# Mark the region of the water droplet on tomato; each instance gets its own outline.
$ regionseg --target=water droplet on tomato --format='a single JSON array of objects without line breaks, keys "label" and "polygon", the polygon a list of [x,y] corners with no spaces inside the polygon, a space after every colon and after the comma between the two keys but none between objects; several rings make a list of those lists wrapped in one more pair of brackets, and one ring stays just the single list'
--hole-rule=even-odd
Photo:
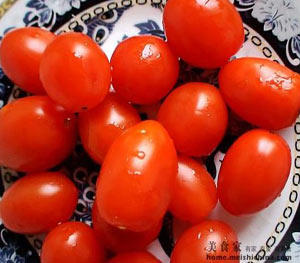
[{"label": "water droplet on tomato", "polygon": [[133,175],[141,175],[141,172],[139,171],[134,171],[128,170],[128,174]]},{"label": "water droplet on tomato", "polygon": [[73,55],[77,58],[82,58],[82,56],[78,51],[74,51],[76,52],[73,52]]},{"label": "water droplet on tomato", "polygon": [[145,155],[146,154],[142,151],[138,151],[137,156],[139,159],[144,159]]}]

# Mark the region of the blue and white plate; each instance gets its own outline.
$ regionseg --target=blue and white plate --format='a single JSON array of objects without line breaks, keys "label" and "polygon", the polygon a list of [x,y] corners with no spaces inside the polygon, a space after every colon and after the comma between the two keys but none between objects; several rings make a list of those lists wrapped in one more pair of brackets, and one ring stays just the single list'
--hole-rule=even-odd
[{"label": "blue and white plate", "polygon": [[[101,46],[109,57],[119,42],[130,36],[144,34],[151,34],[164,38],[162,23],[162,13],[165,1],[159,0],[112,0],[108,1],[90,0],[0,0],[0,37],[14,28],[28,26],[36,26],[45,28],[57,33],[68,31],[78,31],[89,35]],[[210,218],[218,218],[230,223],[238,233],[242,258],[241,262],[255,262],[261,259],[264,262],[283,262],[300,263],[300,211],[299,207],[300,184],[300,117],[293,126],[278,132],[287,140],[292,152],[292,166],[290,176],[282,193],[271,206],[257,214],[243,217],[235,217],[228,214],[219,205]],[[300,72],[300,0],[229,0],[235,4],[243,19],[245,30],[245,41],[242,48],[234,57],[251,56],[262,57],[277,61],[287,66],[295,71]],[[91,209],[94,198],[96,180],[100,167],[93,163],[78,144],[72,156],[63,164],[56,168],[64,170],[73,180],[80,190],[80,198],[73,218],[91,224]],[[23,236],[12,233],[0,224],[0,263],[32,263],[39,262],[39,252],[42,244],[43,236]],[[171,215],[167,215],[159,239],[155,241],[149,246],[149,250],[165,263],[169,263],[169,256],[175,241],[182,230],[187,226],[183,223],[173,219]],[[217,71],[205,71],[182,64],[179,83],[195,80],[202,81],[207,81],[217,85]],[[226,151],[236,138],[236,134],[228,134],[220,146],[207,160],[207,166],[213,177],[217,177],[221,161]],[[0,107],[13,100],[27,95],[7,79],[0,68]],[[0,196],[7,187],[22,175],[1,167]],[[141,116],[145,117],[149,112],[140,107]]]}]

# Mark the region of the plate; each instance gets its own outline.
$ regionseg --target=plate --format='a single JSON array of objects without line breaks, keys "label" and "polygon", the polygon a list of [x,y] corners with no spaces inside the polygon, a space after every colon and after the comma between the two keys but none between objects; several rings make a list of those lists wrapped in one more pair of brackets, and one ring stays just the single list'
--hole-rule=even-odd
[{"label": "plate", "polygon": [[[109,1],[89,0],[0,0],[0,37],[14,28],[26,26],[37,26],[45,28],[57,33],[72,31],[83,32],[93,38],[104,50],[109,57],[119,42],[133,35],[150,34],[164,38],[162,26],[162,13],[165,1],[159,0],[113,0]],[[294,125],[278,132],[287,140],[292,152],[292,166],[290,175],[285,187],[281,194],[271,206],[257,214],[241,217],[234,217],[225,212],[219,204],[210,217],[224,220],[232,225],[238,233],[240,242],[235,249],[241,249],[241,262],[285,262],[300,263],[300,211],[299,207],[300,184],[300,117]],[[284,64],[295,71],[300,72],[300,0],[229,0],[234,3],[244,20],[245,41],[242,48],[233,58],[247,56],[264,57]],[[95,193],[95,183],[100,167],[91,161],[83,150],[79,142],[71,157],[62,164],[55,168],[65,171],[72,179],[80,191],[80,198],[73,219],[91,224],[91,210]],[[39,254],[44,236],[23,236],[12,233],[0,224],[0,262],[31,263],[39,262]],[[158,239],[147,248],[164,263],[168,263],[170,253],[176,239],[188,225],[175,219],[168,213],[165,218],[163,228]],[[218,148],[206,161],[207,166],[212,175],[216,180],[222,159],[228,148],[234,141],[240,132],[248,128],[244,123],[236,122],[237,129],[228,134]],[[181,63],[181,73],[178,84],[190,81],[206,81],[217,85],[217,70],[204,71]],[[28,95],[11,83],[0,68],[0,107],[12,100]],[[1,167],[0,196],[6,188],[23,174]],[[157,105],[153,107],[138,107],[142,117],[153,117]]]}]

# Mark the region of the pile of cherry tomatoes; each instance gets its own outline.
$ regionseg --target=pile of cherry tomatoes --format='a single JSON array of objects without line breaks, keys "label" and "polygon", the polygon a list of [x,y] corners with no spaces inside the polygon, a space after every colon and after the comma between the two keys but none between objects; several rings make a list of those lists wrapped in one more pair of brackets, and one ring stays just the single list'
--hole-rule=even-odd
[{"label": "pile of cherry tomatoes", "polygon": [[[164,215],[168,211],[181,220],[190,222],[193,226],[183,233],[177,242],[171,256],[171,263],[224,262],[239,262],[239,251],[233,248],[238,239],[233,229],[224,222],[206,219],[219,200],[224,208],[233,215],[243,215],[257,212],[265,208],[279,195],[285,184],[289,174],[291,163],[290,149],[284,139],[272,132],[292,125],[298,115],[300,107],[300,78],[298,74],[275,62],[258,58],[241,58],[229,61],[243,44],[244,36],[242,20],[232,4],[227,0],[169,0],[164,10],[163,20],[167,41],[153,36],[138,36],[129,38],[120,43],[109,61],[99,46],[88,36],[78,33],[65,33],[58,36],[39,28],[20,28],[7,33],[2,40],[0,48],[0,62],[4,72],[16,85],[33,95],[9,103],[0,110],[0,165],[27,173],[4,192],[0,206],[1,218],[5,226],[12,231],[23,234],[48,233],[42,248],[41,263],[102,263],[156,263],[160,261],[144,249],[159,235]],[[74,149],[77,138],[77,129],[85,150],[95,162],[102,164],[96,187],[96,197],[93,209],[93,228],[79,222],[66,222],[71,218],[77,203],[78,191],[72,181],[61,172],[49,170],[67,158]],[[221,165],[217,186],[201,160],[213,152],[220,143],[228,128],[228,111],[252,125],[253,129],[242,134],[229,149]],[[207,69],[221,68],[219,75],[219,89],[207,83],[193,82],[175,88],[179,72],[179,58],[194,66]],[[157,103],[164,99],[154,120],[141,121],[134,105],[151,105]],[[209,251],[205,248],[211,240],[217,245],[214,250]],[[107,250],[118,255],[107,259]],[[220,247],[225,241],[229,244],[226,250]],[[211,260],[206,256],[216,256],[215,260]]]}]

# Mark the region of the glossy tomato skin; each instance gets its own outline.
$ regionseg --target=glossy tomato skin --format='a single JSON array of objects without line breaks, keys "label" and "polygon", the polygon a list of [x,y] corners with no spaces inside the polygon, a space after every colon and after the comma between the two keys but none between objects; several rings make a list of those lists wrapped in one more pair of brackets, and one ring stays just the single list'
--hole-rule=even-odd
[{"label": "glossy tomato skin", "polygon": [[172,254],[170,263],[197,263],[201,262],[212,263],[221,263],[225,262],[232,263],[239,263],[239,252],[237,248],[239,247],[236,233],[230,226],[220,221],[212,220],[206,220],[199,224],[192,227],[185,231],[176,243]]},{"label": "glossy tomato skin", "polygon": [[120,254],[116,256],[105,263],[162,263],[157,259],[154,256],[148,252],[129,252],[131,253],[126,253]]},{"label": "glossy tomato skin", "polygon": [[67,112],[60,106],[55,103],[45,96],[32,96],[19,99],[8,104],[0,110],[0,165],[8,167],[19,171],[28,172],[35,172],[44,171],[58,164],[66,158],[72,151],[75,145],[76,139],[76,121],[73,115]]},{"label": "glossy tomato skin", "polygon": [[174,145],[166,130],[156,121],[144,121],[128,129],[114,141],[107,154],[103,163],[99,178],[97,183],[96,200],[100,215],[107,222],[114,226],[133,231],[140,232],[145,231],[158,224],[164,215],[170,203],[173,190],[173,184],[177,171],[177,157]]},{"label": "glossy tomato skin", "polygon": [[18,86],[26,91],[36,94],[44,94],[45,91],[39,77],[39,68],[42,55],[48,44],[54,40],[55,36],[54,34],[41,28],[31,27],[24,28],[19,28],[9,32],[5,35],[1,41],[0,50],[0,64],[5,74]]},{"label": "glossy tomato skin", "polygon": [[129,104],[114,93],[109,93],[100,104],[90,111],[81,113],[79,117],[79,132],[83,146],[88,153],[97,163],[101,164],[111,144],[123,131],[139,122],[140,118],[136,110]]},{"label": "glossy tomato skin", "polygon": [[170,94],[163,103],[158,113],[157,119],[166,128],[174,142],[177,150],[185,155],[198,157],[209,155],[221,141],[227,128],[228,115],[226,106],[218,90],[212,85],[204,83],[192,82],[183,85],[171,92]]},{"label": "glossy tomato skin", "polygon": [[175,181],[174,192],[170,206],[170,210],[174,216],[184,221],[188,221],[192,223],[199,223],[209,215],[216,205],[218,200],[217,195],[217,190],[214,181],[204,165],[184,155],[178,155],[178,173]]},{"label": "glossy tomato skin", "polygon": [[78,197],[78,191],[72,181],[63,174],[59,172],[42,172],[44,173],[28,174],[20,179],[5,191],[1,201],[0,210],[1,218],[5,227],[11,230],[11,231],[23,234],[32,234],[48,232],[58,224],[67,221],[71,217],[76,206]]},{"label": "glossy tomato skin", "polygon": [[120,229],[109,224],[105,222],[99,214],[98,210],[97,205],[94,204],[92,214],[93,224],[93,228],[98,237],[102,242],[105,248],[116,253],[119,253],[133,251],[137,251],[145,249],[153,240],[157,238],[162,226],[162,222],[160,222],[153,227],[146,231],[142,232],[135,232],[124,229]]},{"label": "glossy tomato skin", "polygon": [[291,155],[289,147],[282,137],[265,130],[255,129],[242,135],[228,150],[222,163],[219,174],[218,183],[218,194],[221,203],[226,210],[235,215],[248,214],[258,212],[271,204],[275,198],[279,196],[288,178],[291,164]]},{"label": "glossy tomato skin", "polygon": [[120,43],[111,58],[112,74],[112,81],[114,89],[123,97],[128,101],[138,104],[152,104],[157,102],[165,96],[173,87],[177,81],[179,70],[179,65],[178,58],[174,56],[165,41],[155,36],[136,36],[127,39]]},{"label": "glossy tomato skin", "polygon": [[244,36],[243,24],[240,16],[233,5],[227,0],[169,0],[165,7],[163,17],[164,28],[168,43],[175,54],[190,64],[197,67],[204,68],[217,68],[227,63],[230,57],[236,53],[243,44]]},{"label": "glossy tomato skin", "polygon": [[71,112],[81,112],[93,108],[103,100],[107,93],[109,88],[111,78],[109,61],[104,53],[98,45],[89,37],[82,33],[66,33],[59,36],[47,47],[42,57],[40,68],[40,78],[48,95],[55,101]]},{"label": "glossy tomato skin", "polygon": [[105,256],[103,248],[101,244],[97,239],[95,234],[93,230],[89,227],[83,223],[79,222],[69,222],[60,225],[54,229],[47,235],[45,240],[43,244],[41,255],[41,263],[64,263],[68,262],[85,263],[103,263]]},{"label": "glossy tomato skin", "polygon": [[275,62],[266,59],[246,57],[234,60],[226,65],[219,73],[219,78],[220,90],[225,100],[234,113],[251,124],[262,128],[274,130],[285,128],[293,124],[299,114],[300,104],[299,93],[300,95],[300,75]]}]

